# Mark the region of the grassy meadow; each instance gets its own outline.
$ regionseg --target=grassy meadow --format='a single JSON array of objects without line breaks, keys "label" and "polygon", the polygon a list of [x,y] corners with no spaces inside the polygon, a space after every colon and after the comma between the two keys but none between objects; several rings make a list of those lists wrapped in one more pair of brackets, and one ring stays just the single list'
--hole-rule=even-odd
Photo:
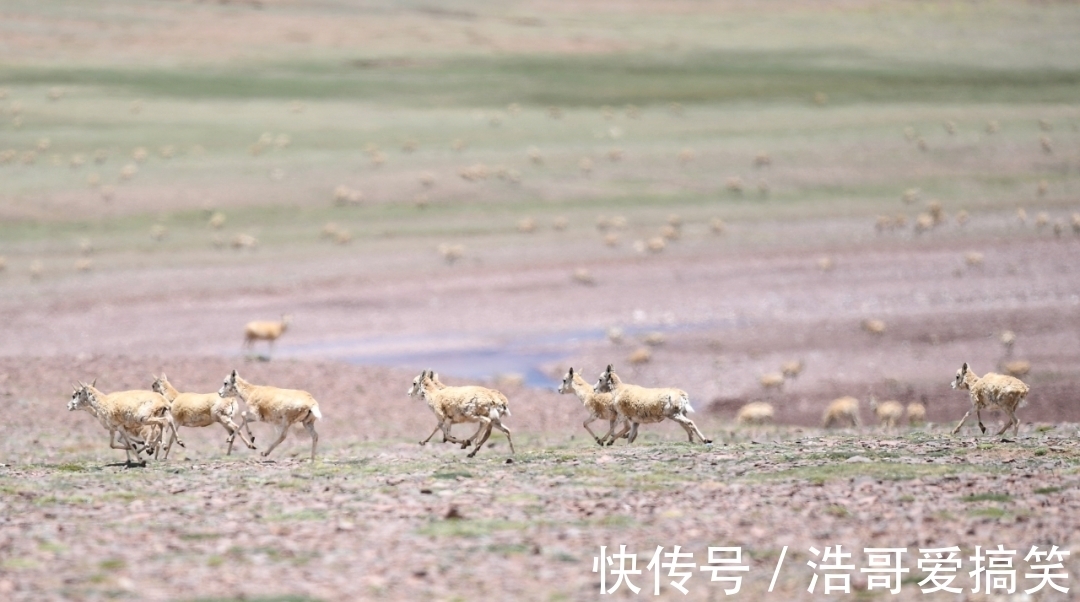
[{"label": "grassy meadow", "polygon": [[[739,217],[833,213],[871,215],[893,204],[908,187],[970,210],[1031,202],[1040,179],[1048,182],[1047,205],[1070,202],[1080,140],[1075,99],[1080,91],[1080,11],[1073,5],[857,3],[854,7],[817,10],[793,3],[760,10],[752,5],[643,6],[611,13],[596,9],[541,11],[527,4],[463,5],[444,11],[406,4],[294,3],[159,6],[137,3],[8,3],[8,39],[0,69],[3,146],[17,155],[2,167],[3,253],[12,258],[38,252],[59,234],[83,231],[128,247],[141,237],[123,237],[158,221],[182,230],[205,230],[203,210],[238,207],[228,226],[256,229],[276,245],[294,244],[329,219],[348,222],[362,241],[382,231],[406,236],[492,234],[523,216],[564,212],[588,220],[597,212],[705,211]],[[331,207],[332,190],[341,183],[363,191],[365,207],[350,213]],[[478,163],[493,171],[486,182],[464,183],[457,172]],[[1038,119],[1052,125],[1053,154],[1040,151]],[[210,52],[183,37],[200,23]],[[434,210],[418,218],[412,204],[425,193]],[[926,142],[926,152],[904,137],[905,127]],[[772,165],[754,169],[754,156],[768,152]],[[425,171],[436,178],[431,191],[416,182]],[[499,167],[514,172],[517,183],[494,177]],[[741,178],[745,193],[731,193],[728,178]],[[128,181],[119,174],[128,163],[139,169]],[[530,147],[542,154],[542,166],[528,160]],[[586,177],[579,166],[585,156],[595,165]],[[608,160],[612,148],[622,149],[622,161]],[[24,164],[26,152],[37,149],[33,164]],[[146,159],[131,158],[136,148],[146,149]],[[263,133],[265,150],[251,156]],[[101,201],[101,186],[114,200]],[[986,134],[991,119],[1000,130]]]}]

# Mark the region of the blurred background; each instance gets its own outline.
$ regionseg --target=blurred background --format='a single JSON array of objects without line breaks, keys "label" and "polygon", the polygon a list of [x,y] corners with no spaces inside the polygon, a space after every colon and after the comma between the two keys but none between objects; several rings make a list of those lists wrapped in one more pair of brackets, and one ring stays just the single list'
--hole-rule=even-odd
[{"label": "blurred background", "polygon": [[[1080,420],[1073,393],[1080,348],[1080,8],[1073,3],[891,2],[511,2],[182,1],[39,2],[12,0],[0,8],[0,351],[13,382],[31,383],[27,359],[86,380],[103,374],[111,389],[142,383],[148,370],[211,357],[216,368],[169,375],[183,388],[207,391],[220,385],[220,368],[273,357],[257,370],[276,385],[302,379],[312,361],[381,369],[395,397],[421,369],[435,368],[450,382],[480,381],[549,392],[572,365],[592,380],[610,362],[634,383],[684,387],[700,411],[725,422],[747,401],[770,401],[781,423],[817,425],[825,402],[842,394],[925,402],[932,419],[956,419],[968,402],[947,386],[964,360],[977,372],[1011,371],[1032,384],[1030,420]],[[264,339],[243,350],[245,323],[292,316],[272,350]],[[353,402],[328,385],[340,406],[381,397],[367,389]],[[67,395],[51,383],[41,397]]]}]

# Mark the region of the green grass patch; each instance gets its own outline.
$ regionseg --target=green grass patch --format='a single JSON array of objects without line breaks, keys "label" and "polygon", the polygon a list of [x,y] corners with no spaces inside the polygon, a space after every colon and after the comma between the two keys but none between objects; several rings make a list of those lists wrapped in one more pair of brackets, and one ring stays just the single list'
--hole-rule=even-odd
[{"label": "green grass patch", "polygon": [[85,506],[92,503],[99,498],[78,494],[67,496],[44,496],[34,500],[35,505],[42,507],[56,505]]},{"label": "green grass patch", "polygon": [[267,485],[274,484],[277,488],[285,490],[297,490],[304,489],[310,485],[302,479],[288,478],[290,479],[285,479],[275,482],[268,482]]},{"label": "green grass patch", "polygon": [[191,541],[212,540],[221,538],[223,535],[219,533],[209,532],[193,532],[189,533],[184,533],[179,536],[181,540]]},{"label": "green grass patch", "polygon": [[523,543],[516,543],[512,544],[491,544],[486,547],[486,551],[492,553],[504,556],[508,556],[516,554],[526,554],[531,553],[532,547]]},{"label": "green grass patch", "polygon": [[989,507],[985,508],[980,508],[972,510],[968,513],[971,516],[998,519],[1005,517],[1008,514],[1006,510],[995,507]]},{"label": "green grass patch", "polygon": [[901,585],[909,585],[909,587],[913,587],[918,586],[919,583],[925,579],[924,574],[909,574],[901,579]]},{"label": "green grass patch", "polygon": [[507,495],[498,497],[498,504],[538,503],[542,500],[541,496],[537,494],[524,492],[517,492]]},{"label": "green grass patch", "polygon": [[466,471],[448,471],[444,472],[437,472],[431,476],[432,478],[439,479],[447,479],[468,478],[474,478],[474,475]]},{"label": "green grass patch", "polygon": [[284,595],[280,596],[258,597],[228,598],[202,598],[188,599],[184,602],[320,602],[320,599],[303,596],[289,595]]},{"label": "green grass patch", "polygon": [[787,50],[731,49],[676,53],[629,53],[475,57],[398,61],[336,61],[268,63],[256,66],[172,67],[149,69],[139,67],[0,65],[0,80],[11,86],[89,86],[142,97],[197,99],[278,99],[343,100],[423,107],[470,106],[505,106],[511,102],[542,106],[658,105],[671,102],[692,103],[739,102],[811,102],[817,92],[826,91],[829,104],[856,102],[1070,102],[1080,95],[1080,69],[1033,64],[1020,67],[953,65],[945,61],[923,62],[854,52],[848,47]]},{"label": "green grass patch", "polygon": [[63,552],[68,548],[58,543],[50,541],[44,541],[39,544],[39,549],[45,551],[55,553],[59,553]]},{"label": "green grass patch", "polygon": [[0,562],[0,567],[7,571],[29,570],[38,568],[39,564],[36,560],[29,558],[8,558]]},{"label": "green grass patch", "polygon": [[112,558],[114,559],[107,559],[99,563],[99,568],[103,571],[118,571],[124,569],[126,566],[126,562],[122,559]]},{"label": "green grass patch", "polygon": [[559,551],[561,552],[557,552],[552,556],[556,561],[568,563],[577,563],[581,561],[577,557],[565,552]]},{"label": "green grass patch", "polygon": [[907,480],[923,477],[940,476],[957,473],[963,470],[970,471],[974,467],[968,466],[962,469],[956,467],[933,464],[866,463],[847,464],[843,463],[800,467],[768,473],[749,473],[740,478],[744,480],[759,482],[790,479],[808,481],[819,484],[838,479],[846,479],[863,476],[884,480]]},{"label": "green grass patch", "polygon": [[852,516],[849,510],[843,506],[837,504],[833,504],[828,506],[824,509],[824,513],[834,517],[841,518]]},{"label": "green grass patch", "polygon": [[269,521],[279,522],[296,521],[319,521],[326,520],[327,516],[326,511],[320,510],[305,509],[296,512],[275,514],[266,518]]},{"label": "green grass patch", "polygon": [[594,522],[597,524],[609,527],[621,528],[630,526],[635,522],[633,517],[625,515],[607,515]]},{"label": "green grass patch", "polygon": [[1010,495],[998,493],[981,493],[962,497],[960,501],[967,503],[982,502],[982,501],[1003,502],[1009,502],[1013,500]]},{"label": "green grass patch", "polygon": [[1062,487],[1054,486],[1047,487],[1043,487],[1035,489],[1033,493],[1042,495],[1056,493],[1060,492],[1064,489]]},{"label": "green grass patch", "polygon": [[[601,484],[622,489],[629,488],[646,491],[662,491],[674,486],[685,485],[688,479],[686,473],[668,472],[657,472],[634,474],[625,474],[597,475]],[[573,471],[568,470],[563,473],[569,476],[575,476]],[[662,466],[657,468],[662,470]]]},{"label": "green grass patch", "polygon": [[418,532],[423,535],[438,537],[453,537],[476,538],[498,531],[522,530],[529,525],[521,521],[482,520],[460,519],[462,520],[441,520],[431,522],[421,527]]},{"label": "green grass patch", "polygon": [[832,460],[845,460],[851,457],[858,455],[863,455],[859,452],[853,451],[835,451],[824,454],[825,458]]}]

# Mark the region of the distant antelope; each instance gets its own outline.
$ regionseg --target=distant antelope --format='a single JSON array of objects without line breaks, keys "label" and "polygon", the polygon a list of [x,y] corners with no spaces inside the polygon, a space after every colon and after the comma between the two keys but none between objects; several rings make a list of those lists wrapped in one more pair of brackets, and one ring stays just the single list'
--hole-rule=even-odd
[{"label": "distant antelope", "polygon": [[1011,355],[1016,339],[1016,334],[1010,330],[1006,330],[1001,333],[999,340],[1005,349],[1005,356],[1007,357]]},{"label": "distant antelope", "polygon": [[291,320],[291,316],[287,314],[283,314],[280,321],[253,321],[248,323],[245,328],[245,335],[244,348],[249,350],[253,348],[255,341],[260,340],[265,340],[269,342],[269,353],[272,354],[274,342],[285,332]]}]

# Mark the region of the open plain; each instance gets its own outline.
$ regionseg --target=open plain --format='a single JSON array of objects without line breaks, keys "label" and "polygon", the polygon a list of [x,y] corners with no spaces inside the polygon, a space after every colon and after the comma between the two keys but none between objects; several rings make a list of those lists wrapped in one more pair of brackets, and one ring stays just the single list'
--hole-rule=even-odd
[{"label": "open plain", "polygon": [[[1017,594],[1033,601],[1076,598],[1025,578],[1030,547],[1066,549],[1064,586],[1077,590],[1080,518],[1080,7],[1070,3],[804,2],[459,2],[448,8],[416,2],[36,2],[17,0],[0,5],[0,505],[0,600],[103,600],[596,599],[601,583],[593,561],[627,546],[641,572],[613,595],[652,597],[652,553],[680,546],[704,566],[710,546],[740,547],[746,571],[738,599],[811,600],[813,547],[853,550],[852,598],[892,598],[869,585],[863,548],[906,548],[900,599],[957,599],[958,594],[921,593],[920,548],[960,547],[964,564],[953,584],[972,596],[975,547],[1016,549]],[[187,447],[144,467],[127,467],[91,415],[65,410],[74,383],[94,380],[105,391],[145,388],[163,371],[180,390],[213,392],[232,368],[250,382],[311,391],[322,409],[318,459],[308,463],[309,439],[298,427],[267,460],[239,445],[226,457],[223,428],[181,429]],[[610,362],[628,382],[686,389],[711,446],[690,445],[675,424],[644,425],[636,443],[599,448],[580,425],[587,415],[576,397],[554,392],[571,365],[593,382]],[[484,383],[508,395],[516,455],[497,432],[475,458],[447,443],[417,444],[436,424],[425,402],[405,396],[412,378],[431,367],[449,384]],[[948,386],[963,361],[979,373],[1012,369],[1031,387],[1017,438],[995,438],[1000,414],[949,435],[971,402]],[[882,430],[869,408],[870,398],[925,405],[928,424]],[[681,594],[664,568],[662,596],[717,601],[730,596],[696,567]],[[246,321],[293,317],[272,350],[260,341],[252,358],[242,348]],[[860,427],[821,430],[825,405],[847,394],[860,400]],[[774,425],[736,425],[737,409],[754,400],[774,406]],[[767,389],[761,379],[797,361],[802,371]],[[256,445],[267,445],[272,427],[255,423]]]}]

